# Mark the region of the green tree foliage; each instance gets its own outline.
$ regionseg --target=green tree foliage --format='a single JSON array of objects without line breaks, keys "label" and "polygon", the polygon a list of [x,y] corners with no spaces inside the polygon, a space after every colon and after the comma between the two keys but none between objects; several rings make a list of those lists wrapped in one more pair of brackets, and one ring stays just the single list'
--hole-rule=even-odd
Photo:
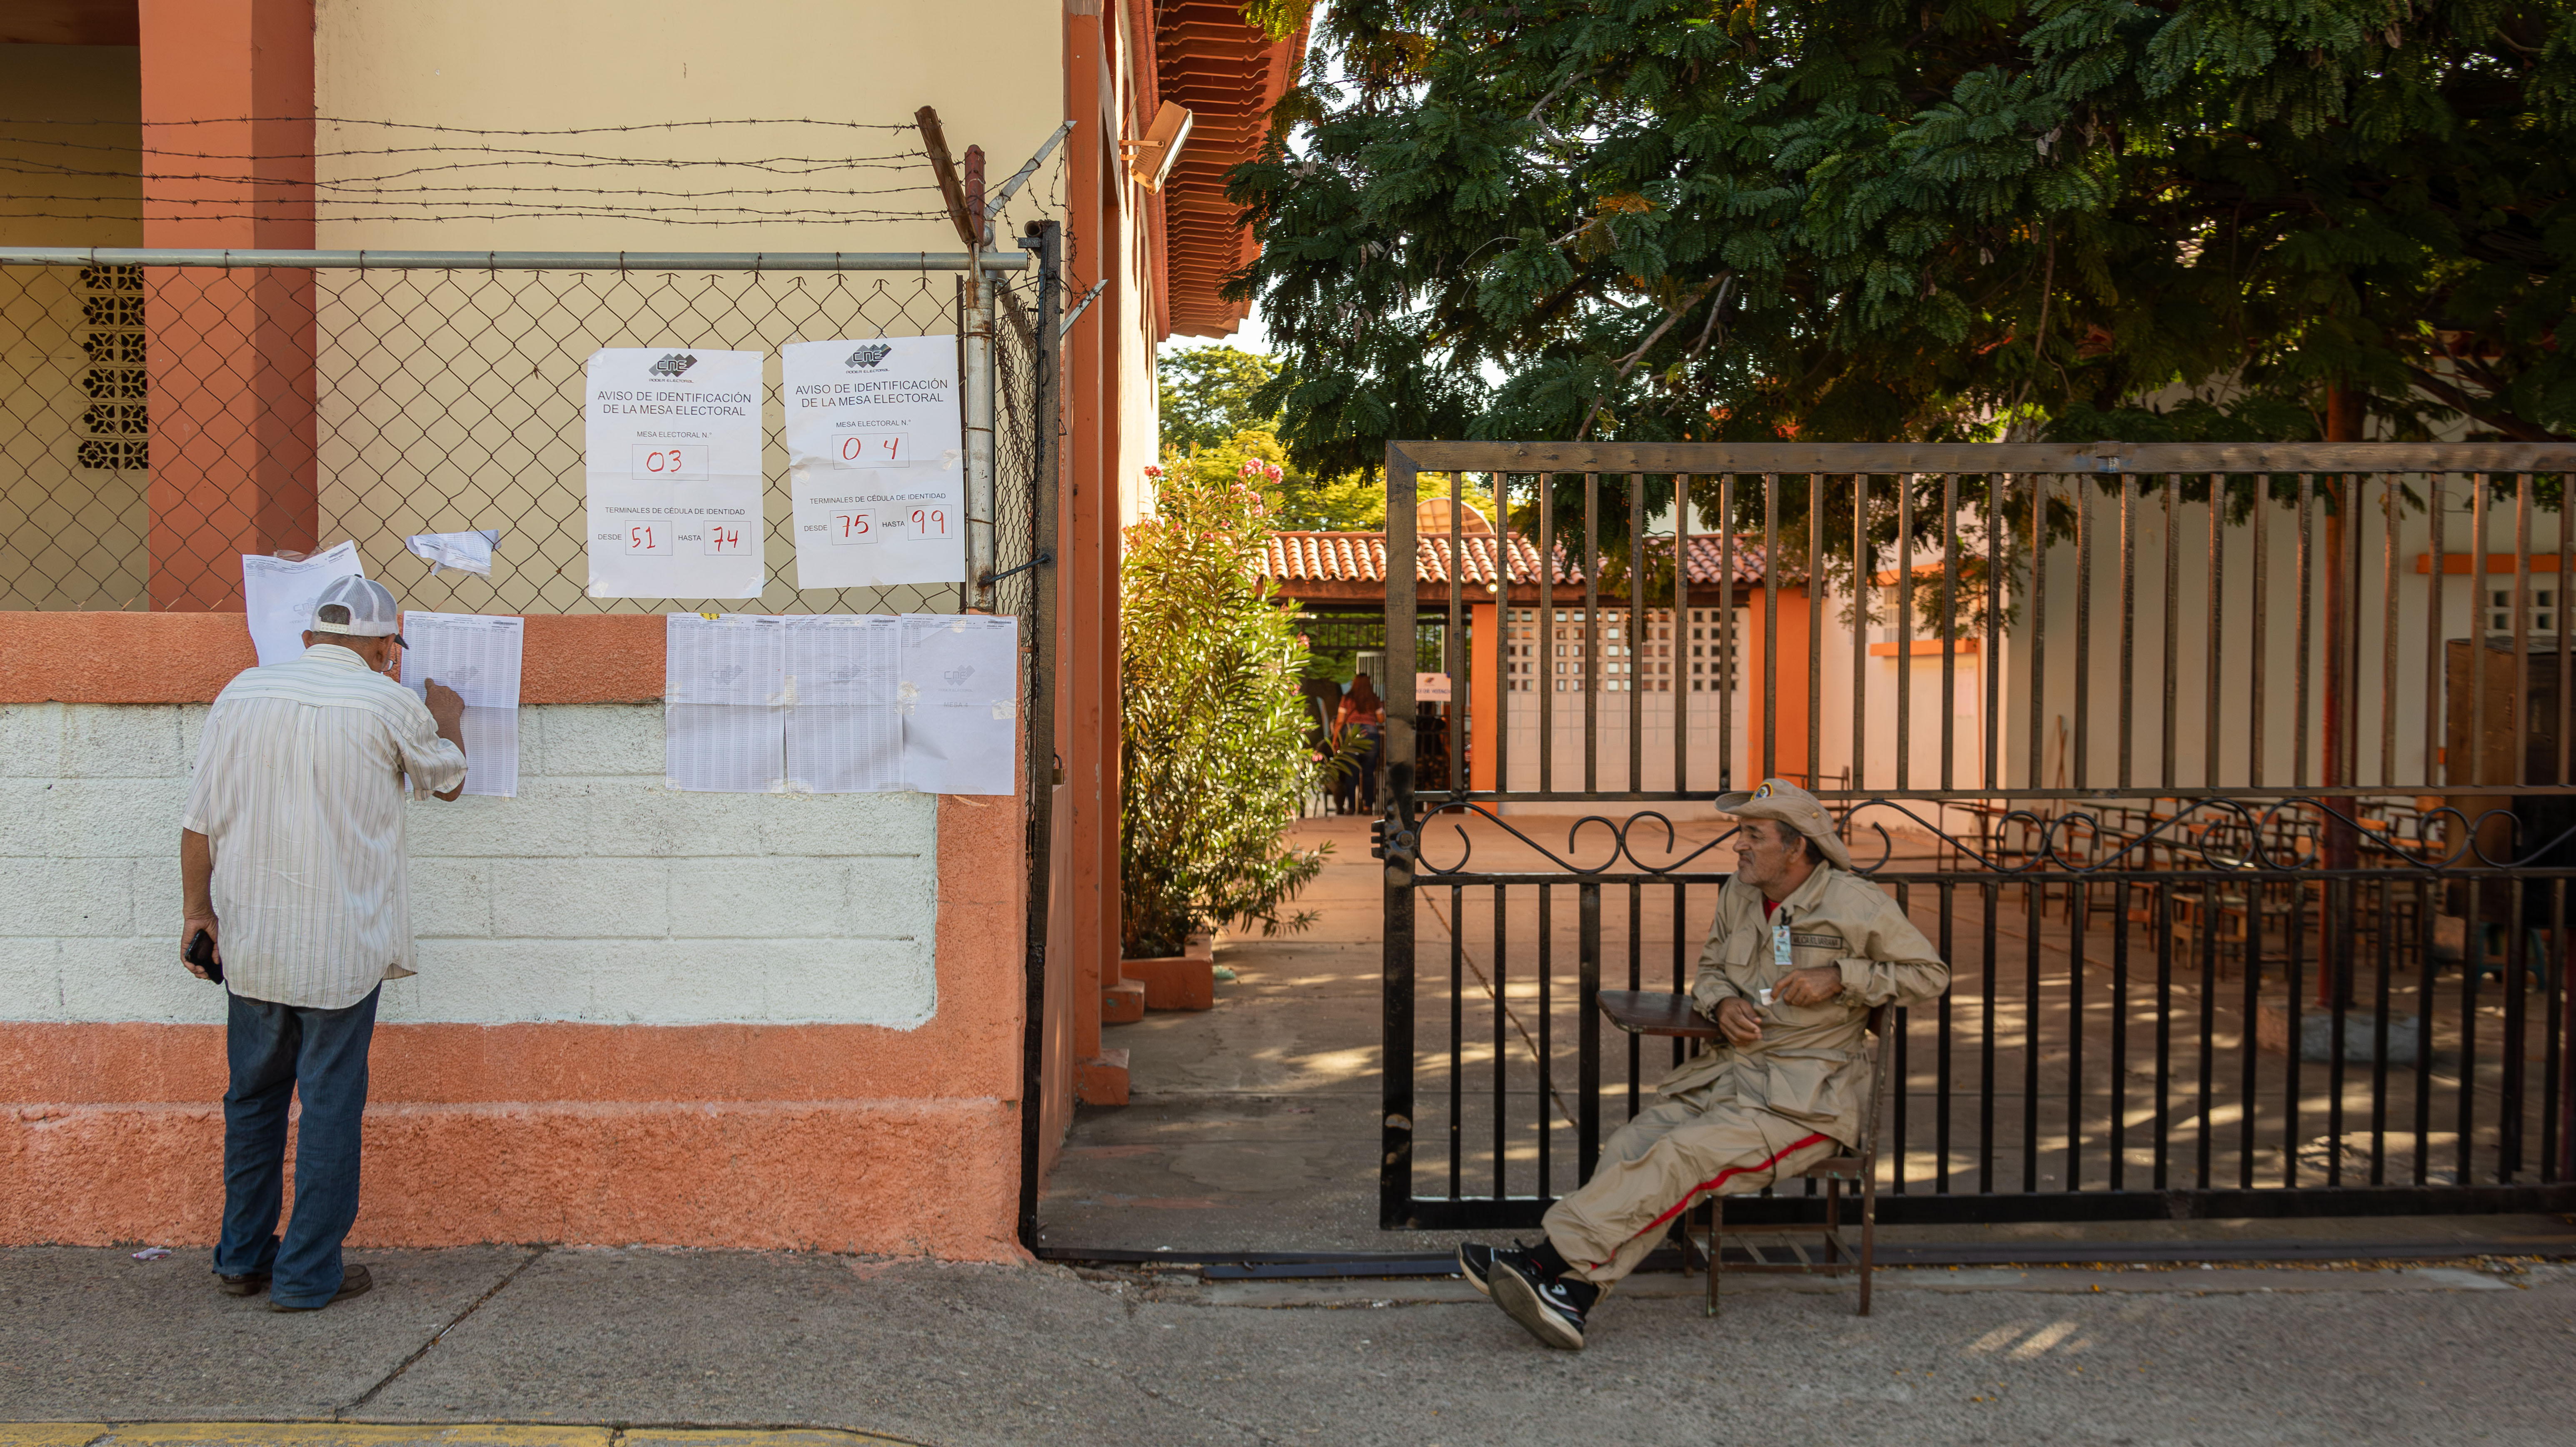
[{"label": "green tree foliage", "polygon": [[1310,47],[1310,77],[1274,111],[1275,149],[1232,178],[1265,246],[1234,292],[1257,297],[1284,364],[1253,404],[1283,408],[1287,456],[1319,476],[1369,469],[1399,436],[1806,440],[2267,437],[2412,436],[2465,415],[2476,434],[2534,440],[2576,432],[2576,349],[2560,350],[2555,331],[2576,299],[2565,263],[2576,246],[2576,6],[2551,0],[1330,0]]},{"label": "green tree foliage", "polygon": [[1181,470],[1163,477],[1155,515],[1126,530],[1122,569],[1121,719],[1123,948],[1131,958],[1176,954],[1194,930],[1230,921],[1260,925],[1265,933],[1306,928],[1313,914],[1282,915],[1286,904],[1320,871],[1325,849],[1297,851],[1282,839],[1318,769],[1305,744],[1305,715],[1298,690],[1307,652],[1258,568],[1273,527],[1259,493],[1245,481]]},{"label": "green tree foliage", "polygon": [[1276,402],[1255,406],[1254,397],[1278,375],[1278,363],[1269,356],[1222,345],[1208,345],[1183,349],[1160,356],[1156,362],[1160,411],[1160,441],[1164,451],[1187,454],[1195,450],[1220,447],[1244,431],[1274,427],[1279,417]]}]

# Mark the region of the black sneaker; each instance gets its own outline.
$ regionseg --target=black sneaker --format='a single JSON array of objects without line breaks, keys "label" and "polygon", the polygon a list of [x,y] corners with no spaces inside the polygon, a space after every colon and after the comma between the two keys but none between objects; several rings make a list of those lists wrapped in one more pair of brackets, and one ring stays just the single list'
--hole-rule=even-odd
[{"label": "black sneaker", "polygon": [[271,1279],[269,1273],[245,1273],[236,1275],[219,1275],[219,1287],[226,1294],[238,1297],[255,1295],[267,1288]]},{"label": "black sneaker", "polygon": [[1525,1261],[1511,1259],[1516,1253],[1495,1252],[1492,1257],[1491,1294],[1497,1305],[1543,1345],[1570,1350],[1583,1349],[1586,1312],[1596,1304],[1602,1291],[1598,1286],[1568,1275],[1547,1276]]},{"label": "black sneaker", "polygon": [[1464,1242],[1459,1245],[1456,1259],[1462,1276],[1482,1294],[1491,1296],[1490,1274],[1494,1260],[1499,1256],[1509,1255],[1527,1264],[1531,1253],[1527,1246],[1496,1247],[1474,1242]]}]

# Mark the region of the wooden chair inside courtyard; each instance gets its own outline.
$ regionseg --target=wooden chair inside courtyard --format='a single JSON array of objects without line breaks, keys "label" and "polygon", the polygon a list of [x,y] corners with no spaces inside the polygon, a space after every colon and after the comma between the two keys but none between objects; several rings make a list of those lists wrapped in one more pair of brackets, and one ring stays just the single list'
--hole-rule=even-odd
[{"label": "wooden chair inside courtyard", "polygon": [[[1686,1211],[1676,1224],[1686,1277],[1700,1261],[1707,1271],[1707,1314],[1719,1314],[1723,1276],[1731,1272],[1859,1277],[1858,1315],[1869,1315],[1875,1258],[1875,1186],[1881,1103],[1887,1091],[1890,1056],[1886,1034],[1893,1015],[1889,1006],[1871,1009],[1864,1038],[1871,1057],[1859,1152],[1825,1157],[1803,1172],[1776,1178],[1775,1186],[1802,1179],[1824,1182],[1824,1223],[1730,1228],[1724,1224],[1724,1196],[1710,1195],[1702,1207]],[[1612,1023],[1633,1034],[1697,1040],[1721,1038],[1716,1026],[1698,1013],[1686,993],[1599,990],[1599,1007]],[[1860,1217],[1857,1237],[1845,1226],[1843,1190],[1851,1185]],[[1736,1237],[1747,1260],[1726,1260],[1727,1237]],[[1691,1220],[1705,1210],[1705,1223],[1695,1237]],[[1769,1245],[1758,1237],[1787,1238]]]}]

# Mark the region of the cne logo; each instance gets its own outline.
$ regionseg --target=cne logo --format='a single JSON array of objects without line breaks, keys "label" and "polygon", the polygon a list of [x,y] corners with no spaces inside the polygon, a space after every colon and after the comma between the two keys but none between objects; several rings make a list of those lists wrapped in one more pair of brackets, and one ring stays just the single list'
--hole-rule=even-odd
[{"label": "cne logo", "polygon": [[852,370],[864,370],[876,368],[894,350],[889,344],[878,342],[859,346],[847,359],[846,366]]},{"label": "cne logo", "polygon": [[963,687],[977,670],[973,665],[969,664],[942,673],[942,678],[952,687]]},{"label": "cne logo", "polygon": [[675,378],[681,377],[686,371],[697,363],[698,359],[693,354],[672,353],[663,355],[649,370],[651,375],[656,377]]}]

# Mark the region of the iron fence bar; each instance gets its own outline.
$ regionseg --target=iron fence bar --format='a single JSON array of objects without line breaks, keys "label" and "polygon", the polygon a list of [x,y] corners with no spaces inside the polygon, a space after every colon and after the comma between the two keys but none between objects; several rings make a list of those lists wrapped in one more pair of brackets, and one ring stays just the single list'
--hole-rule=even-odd
[{"label": "iron fence bar", "polygon": [[1461,1199],[1463,1148],[1463,1076],[1465,887],[1453,884],[1450,893],[1449,1003],[1448,1095],[1447,1126],[1448,1148],[1447,1174],[1449,1199]]},{"label": "iron fence bar", "polygon": [[[2219,479],[2212,478],[2209,491],[2208,584],[2208,628],[2204,714],[2205,741],[2203,788],[2222,788],[2222,727],[2224,687],[2225,503]],[[2268,621],[2264,599],[2269,564],[2263,532],[2267,506],[2263,489],[2258,485],[2255,497],[2251,584],[2253,596],[2249,676],[2260,680]],[[2246,778],[2252,785],[2260,786],[2264,761],[2263,724],[2264,690],[2258,685],[2250,691]]]},{"label": "iron fence bar", "polygon": [[2198,968],[2199,1035],[2195,1045],[2197,1096],[2195,1123],[2195,1187],[2208,1190],[2212,1185],[2212,1163],[2214,1092],[2215,990],[2213,986],[2217,960],[2215,942],[2219,884],[2215,880],[2202,883],[2202,904],[2195,940]]},{"label": "iron fence bar", "polygon": [[[1805,649],[1811,661],[1821,643],[1823,610],[1822,497],[1825,473],[1813,473],[1808,480],[1808,556],[1804,583],[1809,615]],[[1808,786],[1812,789],[1822,783],[1821,720],[1821,670],[1810,661],[1803,669],[1806,681],[1805,719],[1806,731],[1805,761]],[[1814,1190],[1813,1178],[1809,1178],[1809,1190]]]},{"label": "iron fence bar", "polygon": [[2116,927],[2112,938],[2111,1025],[2109,1036],[2109,1107],[2107,1142],[2107,1188],[2115,1192],[2126,1188],[2126,1110],[2130,928],[2129,923],[2131,883],[2124,879],[2116,884],[2114,904]]},{"label": "iron fence bar", "polygon": [[1719,779],[1721,791],[1731,787],[1734,739],[1732,717],[1735,699],[1740,687],[1734,601],[1737,532],[1734,514],[1734,475],[1730,472],[1719,477],[1720,553],[1718,618],[1722,636],[1717,680],[1722,690],[1717,705],[1719,745]]},{"label": "iron fence bar", "polygon": [[1894,659],[1897,703],[1895,758],[1896,788],[1902,790],[1910,788],[1912,639],[1914,611],[1912,540],[1913,526],[1912,507],[1915,478],[1909,476],[1898,479],[1897,504],[1897,603],[1894,624],[1896,646]]},{"label": "iron fence bar", "polygon": [[[1509,696],[1515,690],[1520,667],[1514,662],[1518,636],[1515,620],[1513,564],[1516,556],[1516,537],[1511,519],[1510,474],[1493,473],[1497,554],[1496,575],[1493,581],[1495,644],[1498,672],[1493,691],[1493,786],[1500,791],[1512,788],[1510,765],[1511,706]],[[1544,650],[1534,641],[1538,631],[1533,628],[1529,669],[1534,691]]]},{"label": "iron fence bar", "polygon": [[[1863,788],[1868,760],[1866,706],[1869,621],[1872,611],[1870,600],[1875,588],[1874,556],[1868,537],[1869,474],[1853,474],[1852,562],[1854,582],[1855,622],[1852,641],[1851,767],[1853,771],[1852,788]],[[1903,718],[1904,708],[1900,697],[1899,718]]]},{"label": "iron fence bar", "polygon": [[2444,664],[2447,651],[2443,621],[2448,568],[2445,535],[2446,491],[2442,474],[2428,477],[2428,554],[2430,578],[2426,589],[2427,607],[2424,695],[2423,779],[2428,786],[2446,783],[2443,751]]},{"label": "iron fence bar", "polygon": [[1630,789],[1646,789],[1643,767],[1643,669],[1651,666],[1641,661],[1650,656],[1646,598],[1647,563],[1644,526],[1645,479],[1642,474],[1628,474],[1627,512],[1629,517],[1628,624],[1624,650],[1626,685],[1628,696],[1628,776]]},{"label": "iron fence bar", "polygon": [[601,271],[954,271],[1017,272],[1034,264],[1027,252],[768,252],[450,251],[155,248],[61,248],[0,246],[0,266],[137,266],[174,268],[513,271],[562,270]]},{"label": "iron fence bar", "polygon": [[2180,895],[2178,890],[2168,892],[2167,907],[2159,910],[2157,918],[2157,993],[2155,1099],[2152,1165],[2152,1189],[2161,1192],[2169,1187],[2171,1119],[2171,1062],[2173,943],[2174,911],[2170,903]]},{"label": "iron fence bar", "polygon": [[[2504,883],[2509,922],[2505,955],[2505,1015],[2499,1063],[2502,1071],[2499,1110],[2497,1180],[2508,1185],[2522,1167],[2523,1123],[2526,1095],[2524,1078],[2527,983],[2530,932],[2525,907],[2526,882],[2515,878]],[[2518,714],[2529,707],[2528,688],[2518,695]],[[2521,758],[2526,732],[2518,727],[2516,754]]]},{"label": "iron fence bar", "polygon": [[2254,1042],[2259,1020],[2259,991],[2263,959],[2263,886],[2259,878],[2249,876],[2244,886],[2243,990],[2239,1003],[2239,1054],[2241,1110],[2237,1131],[2239,1189],[2254,1188],[2254,1161],[2261,1110],[2259,1087],[2259,1050]]},{"label": "iron fence bar", "polygon": [[[2021,1121],[2022,1192],[2038,1190],[2039,1088],[2040,1047],[2037,1018],[2041,997],[2042,955],[2040,944],[2049,891],[2046,882],[2033,881],[2025,885],[2025,940],[2021,1032],[2022,1062]],[[2072,918],[2072,896],[2070,892],[2068,917]]]},{"label": "iron fence bar", "polygon": [[[1936,1194],[1949,1194],[1952,1188],[1952,1097],[1954,1033],[1952,994],[1946,989],[1937,1000],[1935,1070],[1935,1110]],[[1939,943],[1944,961],[1955,960],[1953,920],[1957,888],[1954,880],[1943,879],[1937,887],[1941,908]]]},{"label": "iron fence bar", "polygon": [[[1385,1034],[1381,1057],[1382,1087],[1380,1225],[1391,1229],[1403,1223],[1412,1195],[1415,1094],[1414,1090],[1416,926],[1410,864],[1392,848],[1386,852],[1383,892],[1382,1004]],[[1390,445],[1386,461],[1390,555],[1406,563],[1386,570],[1385,584],[1388,654],[1395,655],[1399,637],[1409,642],[1416,623],[1416,570],[1408,561],[1416,556],[1417,464],[1399,447]],[[1381,814],[1391,844],[1398,829],[1412,828],[1415,750],[1413,670],[1388,667],[1385,720],[1382,731],[1387,797]]]},{"label": "iron fence bar", "polygon": [[2376,892],[2379,904],[2374,955],[2373,1042],[2371,1061],[2371,1150],[2369,1183],[2375,1187],[2385,1184],[2390,1035],[2392,939],[2395,919],[2393,889],[2383,885]]},{"label": "iron fence bar", "polygon": [[[2315,589],[2314,474],[2301,472],[2298,485],[2296,656],[2292,718],[2293,750],[2292,785],[2304,788],[2308,781],[2309,702],[2312,671],[2313,618]],[[2335,960],[2321,952],[2320,969],[2331,972]],[[2321,916],[2320,927],[2331,931],[2331,916]],[[2259,772],[2252,777],[2259,785],[2261,778]]]},{"label": "iron fence bar", "polygon": [[1601,980],[1601,884],[1588,881],[1578,887],[1578,978],[1577,983],[1579,1100],[1577,1107],[1578,1181],[1589,1180],[1597,1160],[1600,1140],[1601,1029],[1597,1001]]},{"label": "iron fence bar", "polygon": [[[2067,1110],[2064,1185],[2069,1190],[2082,1186],[2082,1151],[2084,1120],[2084,985],[2093,891],[2090,883],[2070,884],[2068,988],[2066,997],[2067,1039]],[[2035,1025],[2038,1019],[2038,998],[2033,994],[2030,1014]]]},{"label": "iron fence bar", "polygon": [[[2383,536],[2381,579],[2382,606],[2382,650],[2378,712],[2381,720],[2379,781],[2383,787],[2395,787],[2397,763],[2397,701],[2395,692],[2399,669],[2399,557],[2401,512],[2397,478],[2385,475],[2381,479],[2380,519]],[[2430,586],[2438,587],[2439,571],[2434,572]]]},{"label": "iron fence bar", "polygon": [[1537,1004],[1538,1038],[1534,1100],[1538,1119],[1537,1146],[1537,1191],[1542,1196],[1551,1195],[1553,1122],[1549,1087],[1552,1080],[1553,966],[1552,886],[1546,879],[1537,880]]},{"label": "iron fence bar", "polygon": [[[2347,1085],[2347,1034],[2349,1027],[2349,995],[2339,978],[2328,1002],[2330,1018],[2327,1071],[2328,1081],[2328,1186],[2342,1185]],[[2338,917],[2349,903],[2349,895],[2339,898],[2336,885],[2329,881],[2323,888],[2325,905],[2320,918],[2327,921]],[[2320,968],[2340,976],[2341,960],[2321,953]]]},{"label": "iron fence bar", "polygon": [[[1692,610],[1689,595],[1691,475],[1675,475],[1675,534],[1672,621],[1672,645],[1669,651],[1671,674],[1673,745],[1673,790],[1677,793],[1687,791],[1690,725],[1689,685],[1685,673],[1685,639],[1699,636],[1690,626]],[[1675,938],[1680,939],[1683,928],[1677,900]]]},{"label": "iron fence bar", "polygon": [[1764,624],[1763,677],[1761,681],[1761,760],[1758,774],[1763,780],[1773,777],[1776,771],[1779,570],[1778,477],[1774,474],[1764,474]]},{"label": "iron fence bar", "polygon": [[[2483,927],[2485,892],[2474,884],[2468,886],[2461,1000],[2460,1089],[2457,1093],[2458,1114],[2456,1174],[2462,1182],[2472,1179],[2475,1111],[2477,993],[2485,961],[2486,931]],[[2483,653],[2483,636],[2473,639],[2472,654]]]},{"label": "iron fence bar", "polygon": [[1987,480],[1982,518],[1987,596],[1980,675],[1985,695],[1980,719],[1983,765],[1982,784],[1989,792],[2002,788],[2002,732],[2000,666],[2005,635],[2002,619],[2002,578],[2009,565],[2010,544],[2009,531],[2003,520],[2005,481],[1991,476]]},{"label": "iron fence bar", "polygon": [[1508,1140],[1510,1110],[1508,1024],[1508,887],[1498,883],[1492,886],[1494,915],[1492,996],[1492,1064],[1493,1098],[1492,1113],[1493,1193],[1498,1199],[1507,1195]]},{"label": "iron fence bar", "polygon": [[2290,890],[2291,911],[2285,923],[2285,1033],[2289,1045],[2284,1070],[2285,1119],[2282,1137],[2285,1187],[2297,1187],[2298,1155],[2301,1146],[2302,1068],[2304,1057],[2304,1031],[2306,907],[2310,891],[2302,884]]},{"label": "iron fence bar", "polygon": [[[1979,976],[1979,1002],[1981,1012],[1978,1171],[1979,1193],[1992,1195],[1997,1191],[1994,1163],[1994,1129],[1996,1066],[1995,1034],[1997,1015],[1995,971],[1997,960],[1997,918],[2001,897],[2000,885],[1985,882],[1981,904],[1982,952]],[[2033,887],[2025,882],[2026,895]]]},{"label": "iron fence bar", "polygon": [[[2093,537],[2091,490],[2079,479],[2071,489],[2075,525],[2076,565],[2072,711],[2076,720],[2090,722],[2089,703],[2091,684]],[[2070,781],[2077,789],[2089,787],[2090,727],[2074,729]]]},{"label": "iron fence bar", "polygon": [[2047,685],[2046,661],[2045,560],[2048,551],[2046,525],[2047,477],[2034,480],[2031,504],[2029,614],[2030,676],[2028,686],[2028,716],[2026,788],[2046,788],[2044,731],[2043,726]]},{"label": "iron fence bar", "polygon": [[1598,587],[1601,555],[1598,533],[1598,473],[1583,474],[1583,665],[1583,786],[1587,792],[1598,791],[1598,705],[1602,673]]},{"label": "iron fence bar", "polygon": [[2120,508],[2120,554],[2119,697],[2117,783],[2124,794],[2132,787],[2135,705],[2136,507],[2139,487],[2135,473],[2121,477]]},{"label": "iron fence bar", "polygon": [[[1552,792],[1555,738],[1553,693],[1560,690],[1565,672],[1561,619],[1556,616],[1554,597],[1557,568],[1553,528],[1555,474],[1541,474],[1535,479],[1538,532],[1539,609],[1534,633],[1539,660],[1550,664],[1535,681],[1538,698],[1537,760],[1539,794]],[[1509,780],[1497,780],[1508,789]]]},{"label": "iron fence bar", "polygon": [[2169,793],[2177,787],[2176,763],[2177,749],[2179,664],[2178,659],[2178,561],[2179,557],[2178,500],[2182,479],[2169,473],[2162,488],[2165,516],[2162,543],[2163,588],[2162,647],[2162,707],[2160,727],[2160,784]]},{"label": "iron fence bar", "polygon": [[[1642,990],[1643,908],[1643,885],[1632,883],[1626,887],[1629,902],[1627,990]],[[1641,1055],[1642,1036],[1623,1030],[1626,1048],[1627,1108],[1632,1119],[1637,1112],[1640,1095]],[[1678,937],[1681,925],[1677,919],[1673,933]]]},{"label": "iron fence bar", "polygon": [[2511,779],[2517,790],[2528,782],[2528,747],[2531,680],[2529,662],[2529,604],[2531,520],[2531,474],[2516,474],[2515,521],[2515,547],[2511,636],[2515,703]]},{"label": "iron fence bar", "polygon": [[1941,756],[1939,771],[1940,787],[1946,792],[1955,789],[1956,666],[1958,653],[1957,616],[1959,605],[1958,578],[1958,474],[1946,472],[1943,476],[1942,605],[1941,700],[1939,707]]}]

